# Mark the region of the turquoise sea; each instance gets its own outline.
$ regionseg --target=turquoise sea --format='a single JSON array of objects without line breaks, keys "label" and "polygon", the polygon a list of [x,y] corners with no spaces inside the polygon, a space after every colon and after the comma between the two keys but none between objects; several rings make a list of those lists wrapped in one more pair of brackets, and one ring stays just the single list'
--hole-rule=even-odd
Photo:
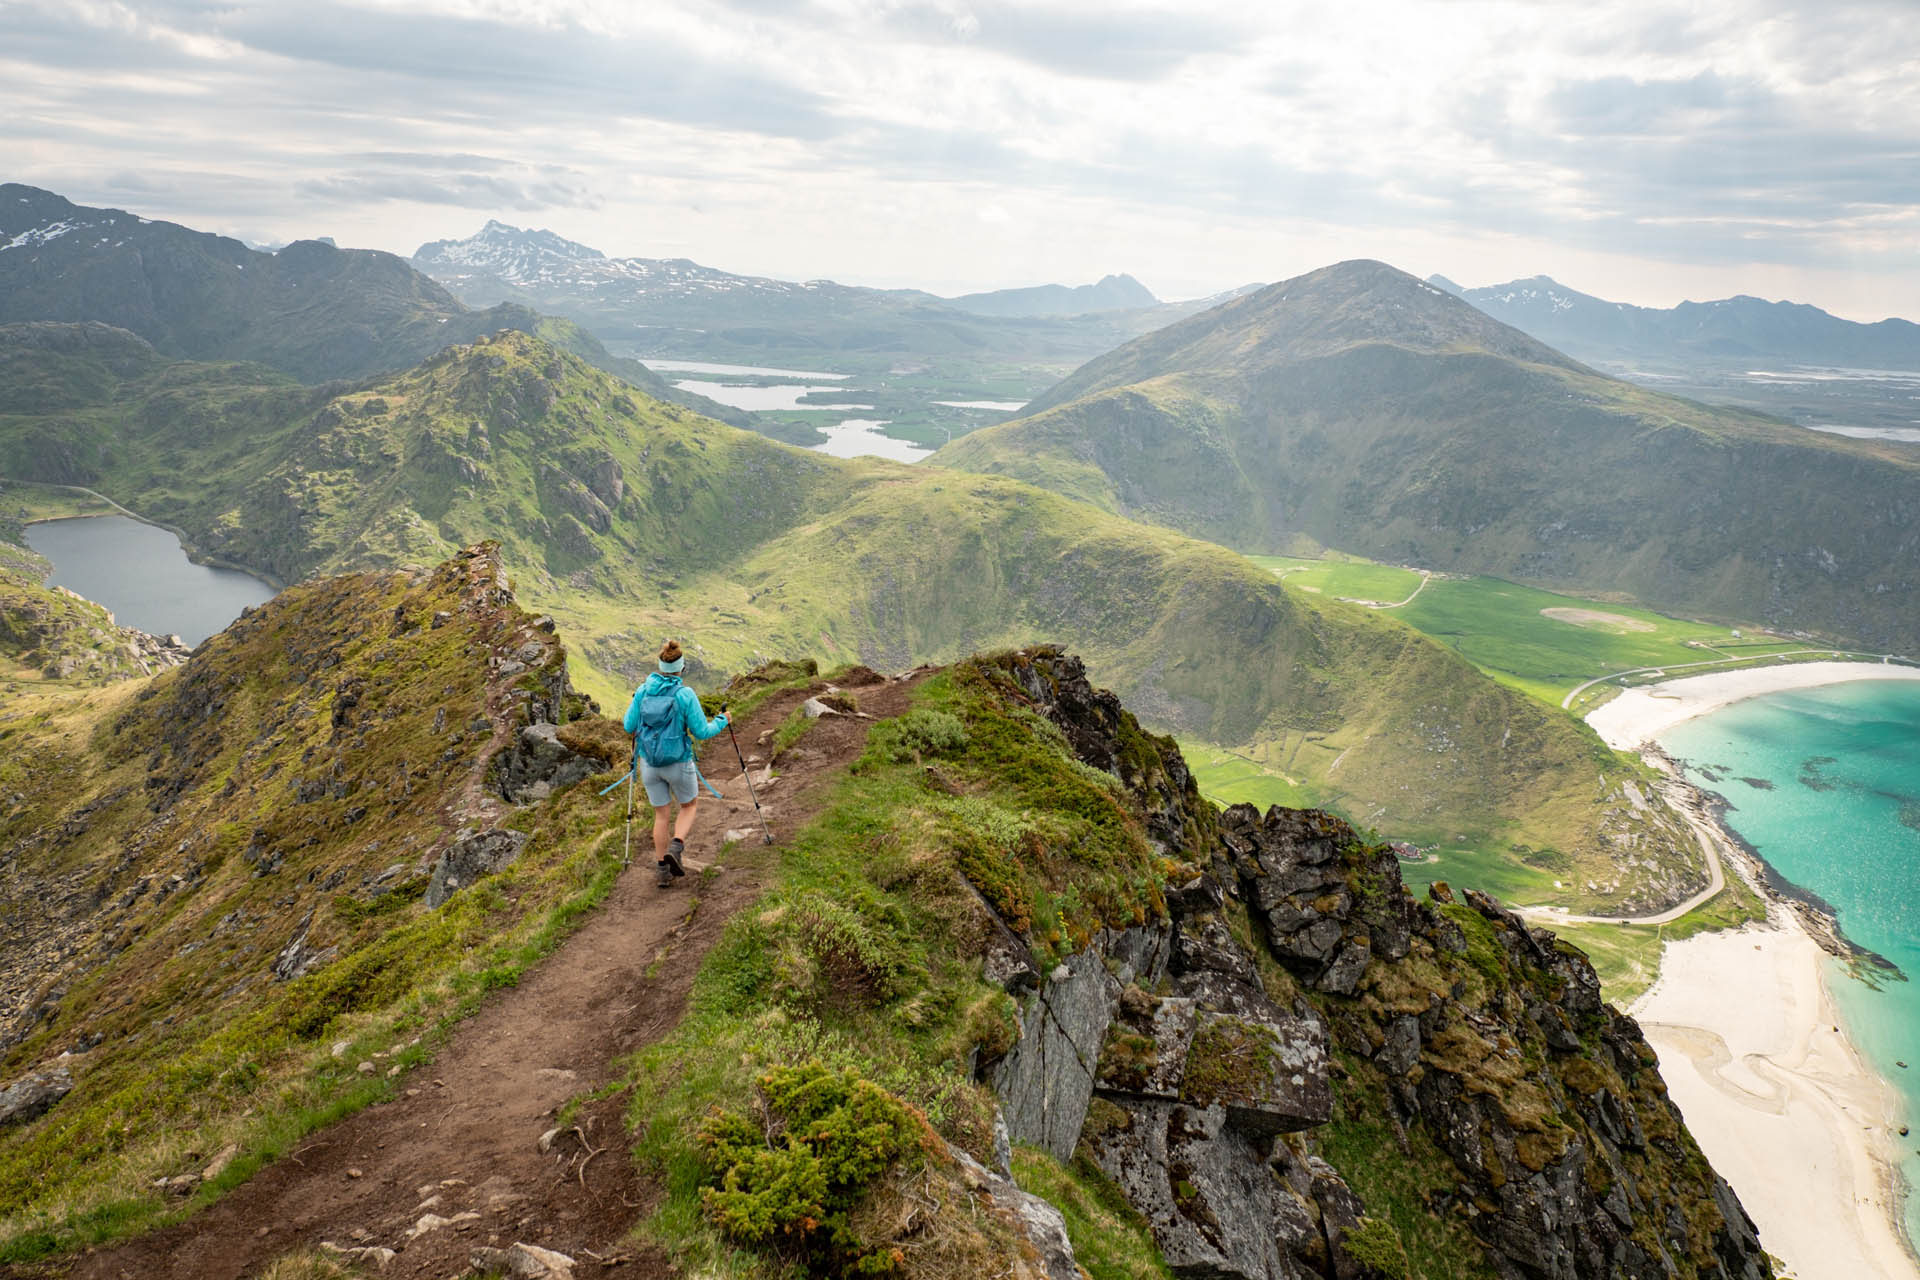
[{"label": "turquoise sea", "polygon": [[[1920,681],[1862,680],[1818,689],[1761,696],[1681,724],[1661,736],[1662,747],[1687,765],[1691,780],[1728,800],[1727,824],[1785,880],[1830,905],[1848,939],[1892,961],[1912,980],[1871,984],[1848,978],[1836,965],[1829,974],[1851,1040],[1904,1096],[1920,1148]],[[1920,1195],[1908,1196],[1908,1237],[1920,1240]],[[1910,1146],[1905,1171],[1909,1187],[1920,1188],[1920,1153]]]}]

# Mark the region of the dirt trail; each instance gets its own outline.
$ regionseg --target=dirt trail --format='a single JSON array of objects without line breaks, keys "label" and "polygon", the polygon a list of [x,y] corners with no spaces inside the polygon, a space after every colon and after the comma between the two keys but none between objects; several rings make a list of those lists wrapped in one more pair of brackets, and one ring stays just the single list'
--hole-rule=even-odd
[{"label": "dirt trail", "polygon": [[[663,1037],[681,1018],[693,974],[730,915],[759,896],[770,866],[732,747],[723,733],[703,751],[702,765],[727,798],[707,798],[689,845],[688,875],[669,890],[656,889],[649,830],[636,823],[633,862],[603,906],[561,949],[458,1028],[435,1060],[402,1080],[402,1094],[312,1136],[299,1148],[187,1223],[76,1259],[67,1274],[77,1280],[245,1280],[291,1249],[327,1242],[398,1250],[378,1275],[402,1278],[460,1276],[474,1246],[525,1241],[560,1250],[577,1259],[576,1276],[642,1277],[671,1274],[663,1259],[619,1243],[655,1195],[627,1156],[623,1095],[589,1105],[548,1153],[537,1148],[559,1105],[613,1077],[614,1060]],[[813,728],[760,796],[777,844],[789,839],[820,807],[825,790],[864,747],[868,719],[830,715]],[[764,759],[760,740],[808,695],[801,689],[774,697],[738,729],[741,748]],[[882,718],[904,710],[913,680],[848,682],[863,713]],[[718,868],[702,873],[729,830],[756,828]],[[452,1220],[407,1239],[426,1214]]]}]

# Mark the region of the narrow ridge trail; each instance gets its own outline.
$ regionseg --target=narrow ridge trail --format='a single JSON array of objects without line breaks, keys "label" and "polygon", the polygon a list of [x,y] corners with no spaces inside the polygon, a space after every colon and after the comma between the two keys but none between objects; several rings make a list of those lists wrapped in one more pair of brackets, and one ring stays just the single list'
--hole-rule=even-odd
[{"label": "narrow ridge trail", "polygon": [[[633,862],[600,908],[552,955],[455,1029],[435,1059],[400,1079],[398,1096],[321,1130],[211,1207],[180,1225],[69,1259],[63,1274],[75,1280],[249,1280],[288,1251],[321,1243],[397,1250],[383,1268],[366,1263],[368,1273],[405,1280],[462,1276],[473,1248],[525,1241],[572,1255],[577,1276],[653,1277],[674,1274],[663,1256],[622,1246],[622,1239],[657,1196],[628,1156],[625,1094],[590,1102],[546,1153],[538,1145],[561,1105],[614,1078],[616,1061],[668,1034],[684,1014],[693,975],[731,915],[760,896],[780,852],[765,849],[734,751],[723,733],[705,748],[702,763],[726,799],[707,798],[689,845],[688,875],[669,889],[656,888],[649,827],[635,821]],[[860,716],[824,716],[782,761],[782,772],[759,796],[778,847],[818,812],[832,783],[863,750],[869,723],[905,711],[916,676],[891,680],[860,670],[839,686],[857,692]],[[825,683],[774,696],[738,727],[741,749],[765,759],[761,738]],[[707,869],[728,832],[750,829],[720,866]]]}]

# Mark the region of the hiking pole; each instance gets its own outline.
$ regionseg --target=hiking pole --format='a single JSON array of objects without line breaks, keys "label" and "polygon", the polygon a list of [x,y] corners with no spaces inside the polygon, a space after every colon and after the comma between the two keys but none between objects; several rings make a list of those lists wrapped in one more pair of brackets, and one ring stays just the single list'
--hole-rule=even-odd
[{"label": "hiking pole", "polygon": [[630,769],[627,776],[628,790],[625,830],[623,840],[623,868],[631,865],[631,823],[633,808],[635,775],[637,771],[637,744],[635,766]]},{"label": "hiking pole", "polygon": [[639,757],[639,743],[636,735],[633,760],[627,773],[599,792],[603,797],[624,782],[628,785],[627,809],[626,813],[622,868],[629,866],[631,861],[631,822],[634,794],[634,779],[638,769]]},{"label": "hiking pole", "polygon": [[[730,740],[734,745],[739,763],[758,817],[762,824],[765,844],[772,845],[774,840],[752,785],[750,773],[734,732],[731,720],[729,716],[727,727]],[[727,706],[723,703],[721,709],[722,716],[727,716]]]}]

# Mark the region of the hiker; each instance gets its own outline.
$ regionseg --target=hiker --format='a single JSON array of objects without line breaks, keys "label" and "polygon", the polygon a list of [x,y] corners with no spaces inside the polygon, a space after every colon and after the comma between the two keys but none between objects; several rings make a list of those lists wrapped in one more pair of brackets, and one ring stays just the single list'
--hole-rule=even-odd
[{"label": "hiker", "polygon": [[[658,883],[663,889],[685,873],[682,860],[686,840],[697,818],[701,777],[695,765],[690,737],[703,741],[716,735],[729,724],[725,714],[708,721],[696,693],[680,681],[686,660],[678,643],[670,638],[659,651],[658,668],[637,690],[624,719],[625,729],[635,737],[635,757],[640,779],[654,813],[653,837],[659,874]],[[669,801],[679,804],[678,819],[670,824]]]}]

